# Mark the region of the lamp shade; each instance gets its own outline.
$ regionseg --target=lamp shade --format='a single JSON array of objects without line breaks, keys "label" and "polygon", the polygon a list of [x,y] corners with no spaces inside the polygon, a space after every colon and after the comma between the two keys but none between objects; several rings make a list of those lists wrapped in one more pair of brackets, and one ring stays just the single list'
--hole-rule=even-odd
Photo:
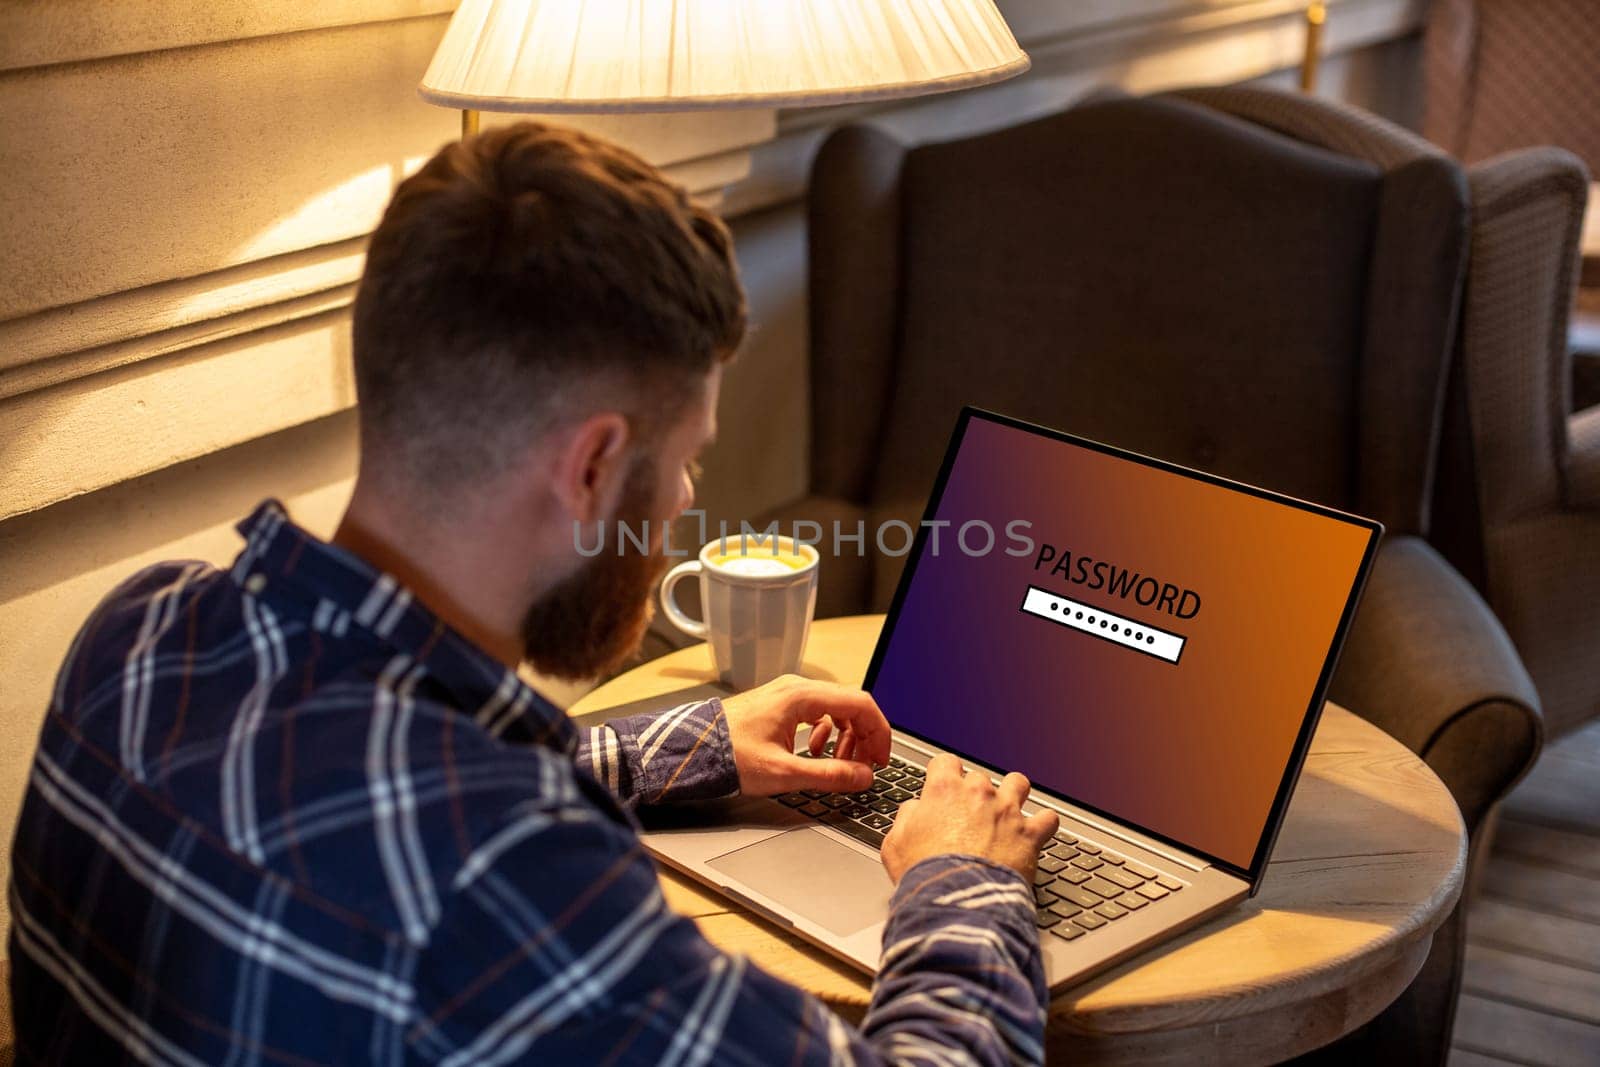
[{"label": "lamp shade", "polygon": [[418,91],[428,102],[459,109],[525,112],[620,112],[821,105],[953,90],[1000,80],[1025,71],[1030,63],[991,0],[461,0]]}]

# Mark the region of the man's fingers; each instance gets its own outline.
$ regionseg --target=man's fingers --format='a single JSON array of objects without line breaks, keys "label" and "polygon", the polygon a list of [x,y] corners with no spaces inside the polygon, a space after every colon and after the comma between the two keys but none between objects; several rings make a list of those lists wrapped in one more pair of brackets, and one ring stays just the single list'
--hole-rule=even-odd
[{"label": "man's fingers", "polygon": [[998,788],[998,793],[1001,798],[1008,803],[1019,807],[1028,795],[1031,788],[1029,780],[1019,772],[1011,772],[1005,776]]},{"label": "man's fingers", "polygon": [[888,763],[892,738],[889,724],[873,698],[864,691],[830,683],[811,681],[806,684],[797,702],[796,711],[802,721],[815,722],[825,716],[841,729],[847,728],[855,737],[863,758],[880,765]]},{"label": "man's fingers", "polygon": [[1055,834],[1060,825],[1060,816],[1055,812],[1046,808],[1041,808],[1027,816],[1024,820],[1024,827],[1033,835],[1033,839],[1041,845]]},{"label": "man's fingers", "polygon": [[819,757],[823,754],[827,741],[832,731],[832,721],[825,716],[812,726],[808,740],[808,749],[812,756]]},{"label": "man's fingers", "polygon": [[856,756],[856,732],[848,726],[841,726],[838,730],[838,742],[834,746],[834,760],[854,760]]},{"label": "man's fingers", "polygon": [[933,756],[928,762],[926,769],[927,780],[931,783],[936,780],[949,779],[960,779],[962,775],[962,767],[959,759],[950,753],[940,753]]},{"label": "man's fingers", "polygon": [[865,764],[837,758],[809,759],[795,757],[785,763],[788,781],[786,791],[805,789],[824,790],[835,792],[852,792],[869,789],[873,780],[873,769]]}]

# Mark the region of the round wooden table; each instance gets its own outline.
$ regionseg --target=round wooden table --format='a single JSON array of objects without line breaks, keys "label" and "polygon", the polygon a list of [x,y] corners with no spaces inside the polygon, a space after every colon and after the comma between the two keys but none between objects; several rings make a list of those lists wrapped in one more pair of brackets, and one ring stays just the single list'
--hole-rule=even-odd
[{"label": "round wooden table", "polygon": [[[1330,703],[1324,712],[1260,893],[1200,927],[1054,997],[1049,1016],[1049,1057],[1060,1063],[1271,1064],[1328,1043],[1376,1015],[1407,987],[1429,952],[1433,932],[1446,917],[1461,891],[1466,852],[1466,833],[1449,791],[1420,759],[1376,727]],[[821,997],[845,1018],[860,1020],[871,988],[863,975],[669,870],[660,875],[670,905],[696,920],[710,941]],[[700,644],[650,662],[594,690],[570,709],[575,716],[669,694],[714,680],[708,648]],[[804,674],[859,685],[882,627],[882,615],[817,620],[809,637]]]}]

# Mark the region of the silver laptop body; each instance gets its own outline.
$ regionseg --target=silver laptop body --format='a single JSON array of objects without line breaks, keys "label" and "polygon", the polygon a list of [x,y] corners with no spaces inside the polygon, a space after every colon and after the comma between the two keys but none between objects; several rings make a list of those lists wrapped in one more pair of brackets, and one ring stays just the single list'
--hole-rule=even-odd
[{"label": "silver laptop body", "polygon": [[[1312,735],[1330,678],[1382,529],[1377,523],[967,407],[960,419],[927,511],[934,518],[970,425],[986,433],[1016,433],[1058,444],[1069,462],[1075,450],[1208,483],[1220,493],[1237,492],[1352,526],[1363,539],[1338,581],[1349,588],[1338,618],[1326,620],[1333,637],[1321,654],[1322,670],[1304,690],[1305,704],[1284,714],[1299,717],[1293,748],[1283,753],[1281,779],[1250,862],[1227,863],[1125,822],[1103,806],[1076,802],[1037,775],[1025,810],[1048,808],[1059,814],[1062,830],[1042,854],[1036,884],[1041,945],[1047,981],[1052,991],[1084,979],[1198,924],[1257,890]],[[893,709],[884,705],[894,730],[893,760],[869,795],[790,794],[780,798],[746,798],[645,813],[643,843],[659,860],[868,974],[876,973],[892,888],[874,843],[891,821],[895,790],[940,751],[951,751],[971,771],[987,772],[997,783],[1006,770],[940,744],[940,738],[902,729]],[[865,685],[884,702],[875,686],[924,550],[926,525],[913,548]],[[1019,612],[1045,615],[1037,577],[1030,575]],[[649,702],[655,706],[725,693],[704,685]],[[874,807],[876,833],[861,822]],[[1037,622],[1037,626],[1064,625],[1059,618]],[[886,789],[883,775],[902,772]],[[643,710],[632,706],[605,715]]]}]

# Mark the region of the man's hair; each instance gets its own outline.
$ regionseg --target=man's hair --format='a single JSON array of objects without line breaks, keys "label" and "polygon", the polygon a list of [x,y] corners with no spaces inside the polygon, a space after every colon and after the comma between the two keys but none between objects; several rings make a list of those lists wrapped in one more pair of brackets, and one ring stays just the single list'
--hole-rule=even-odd
[{"label": "man's hair", "polygon": [[648,439],[678,413],[716,363],[731,358],[744,335],[746,308],[728,231],[721,221],[647,163],[622,148],[572,130],[524,122],[450,144],[399,186],[371,240],[353,314],[353,353],[363,444],[368,457],[421,486],[443,490],[495,476],[565,410],[594,398],[627,414],[636,431]]}]

